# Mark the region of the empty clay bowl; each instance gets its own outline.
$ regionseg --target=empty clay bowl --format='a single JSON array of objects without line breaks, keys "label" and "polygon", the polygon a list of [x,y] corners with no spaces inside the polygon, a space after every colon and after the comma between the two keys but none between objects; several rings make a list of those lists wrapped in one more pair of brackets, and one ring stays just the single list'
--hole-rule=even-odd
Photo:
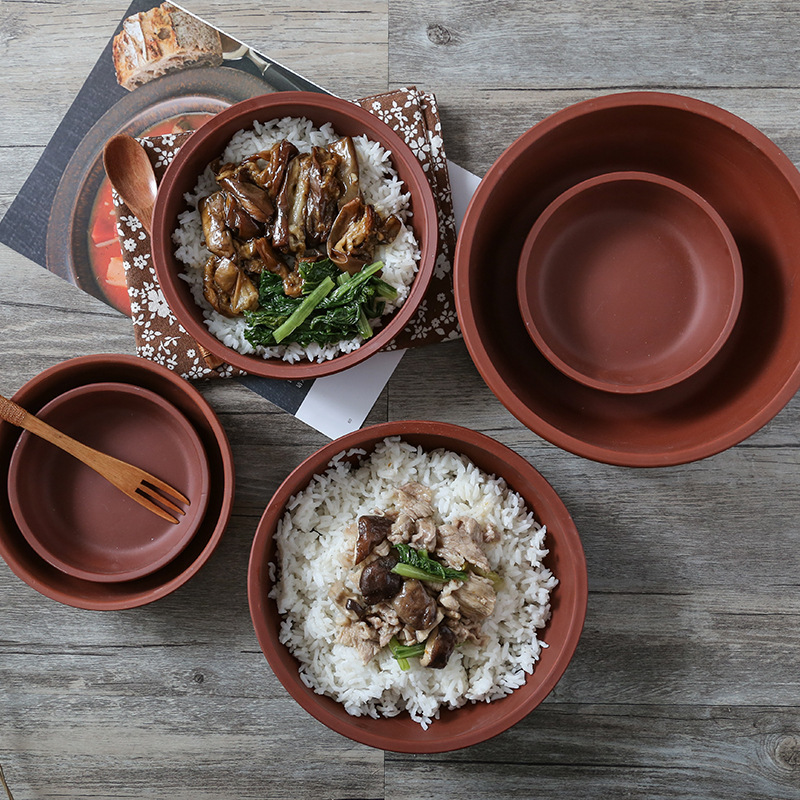
[{"label": "empty clay bowl", "polygon": [[[259,523],[252,546],[248,574],[248,595],[251,616],[260,645],[273,671],[288,692],[309,713],[331,729],[358,742],[386,750],[413,753],[434,753],[458,749],[482,742],[508,729],[539,705],[557,684],[572,658],[583,627],[588,593],[585,557],[578,532],[564,504],[542,475],[526,460],[507,447],[482,434],[451,424],[422,421],[396,421],[370,426],[333,441],[309,457],[292,472],[273,495]],[[547,529],[545,564],[559,581],[550,597],[552,616],[538,637],[548,644],[524,684],[499,700],[469,704],[454,710],[443,710],[426,731],[405,712],[393,717],[351,716],[339,702],[318,693],[304,683],[299,672],[299,663],[279,639],[281,618],[270,592],[274,583],[269,565],[275,558],[274,531],[291,497],[306,487],[313,476],[324,472],[333,458],[341,453],[354,460],[374,449],[384,438],[395,436],[430,451],[441,447],[465,455],[484,472],[504,478],[509,487],[523,497],[527,507]]]},{"label": "empty clay bowl", "polygon": [[549,361],[571,378],[601,390],[623,393],[651,392],[680,382],[704,366],[721,348],[736,321],[742,298],[742,264],[732,235],[718,213],[699,194],[668,178],[644,172],[611,172],[574,185],[552,202],[537,219],[523,245],[517,279],[518,306],[530,336]]},{"label": "empty clay bowl", "polygon": [[[486,174],[471,201],[459,232],[454,265],[454,289],[460,326],[470,355],[490,389],[523,424],[555,445],[588,458],[626,466],[664,466],[689,462],[718,453],[750,436],[776,415],[800,386],[800,173],[784,152],[755,126],[716,106],[686,96],[653,92],[632,92],[597,97],[557,111],[528,130],[502,154]],[[735,239],[742,262],[743,292],[739,316],[726,342],[704,368],[685,379],[659,391],[632,394],[597,390],[567,376],[544,356],[528,334],[517,303],[516,282],[521,251],[530,230],[547,207],[569,188],[595,176],[623,170],[650,172],[670,178],[698,193],[718,212]]]},{"label": "empty clay bowl", "polygon": [[[292,380],[314,378],[338,372],[361,362],[387,345],[407,324],[418,308],[432,275],[438,247],[438,229],[436,203],[431,187],[419,161],[403,138],[373,114],[350,102],[324,94],[303,92],[279,92],[242,101],[219,113],[199,128],[181,148],[167,169],[158,190],[152,225],[152,251],[154,268],[170,309],[187,332],[202,346],[231,365],[254,375]],[[189,284],[180,277],[185,267],[175,256],[172,236],[178,225],[178,217],[187,207],[185,195],[193,191],[206,166],[221,155],[231,138],[240,130],[252,128],[254,121],[265,122],[286,117],[304,117],[318,127],[329,122],[337,134],[353,136],[365,135],[391,152],[392,163],[407,192],[411,194],[409,222],[420,246],[418,269],[405,302],[375,330],[375,334],[358,348],[321,363],[303,360],[290,363],[279,358],[264,359],[258,354],[243,354],[227,346],[211,333],[205,324],[202,310],[193,297]]]},{"label": "empty clay bowl", "polygon": [[189,543],[173,558],[156,571],[132,580],[107,582],[78,578],[56,568],[37,553],[22,533],[11,511],[8,493],[8,474],[11,456],[21,433],[19,428],[0,420],[0,554],[13,572],[23,581],[42,595],[62,603],[79,608],[97,610],[128,609],[144,605],[164,597],[185,584],[201,570],[216,549],[229,521],[234,497],[235,479],[232,453],[225,431],[212,408],[193,386],[168,369],[138,357],[118,354],[99,354],[71,359],[52,366],[35,376],[16,392],[12,399],[31,413],[37,413],[52,400],[75,388],[101,382],[112,381],[153,391],[177,408],[186,418],[200,439],[208,461],[210,478],[207,509]]},{"label": "empty clay bowl", "polygon": [[155,392],[130,384],[104,382],[77,387],[55,398],[37,412],[38,417],[62,432],[91,447],[139,467],[172,485],[191,501],[177,524],[166,521],[133,500],[89,467],[53,445],[25,431],[12,452],[8,479],[9,497],[14,517],[27,541],[42,558],[69,575],[92,581],[127,581],[154,572],[174,558],[187,545],[202,520],[208,504],[209,482],[208,462],[199,436],[182,413]]}]

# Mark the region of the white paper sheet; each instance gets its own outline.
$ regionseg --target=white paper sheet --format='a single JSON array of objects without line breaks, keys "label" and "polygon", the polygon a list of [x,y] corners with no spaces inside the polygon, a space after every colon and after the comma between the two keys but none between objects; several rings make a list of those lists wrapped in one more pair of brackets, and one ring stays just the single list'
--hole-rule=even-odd
[{"label": "white paper sheet", "polygon": [[[316,380],[294,416],[333,439],[360,428],[406,351],[379,352],[364,362],[346,371]],[[470,200],[480,182],[479,177],[448,160],[454,210],[457,228],[460,226]]]},{"label": "white paper sheet", "polygon": [[317,379],[296,413],[296,417],[333,439],[360,428],[402,357],[405,350],[377,353],[356,366],[336,374]]}]

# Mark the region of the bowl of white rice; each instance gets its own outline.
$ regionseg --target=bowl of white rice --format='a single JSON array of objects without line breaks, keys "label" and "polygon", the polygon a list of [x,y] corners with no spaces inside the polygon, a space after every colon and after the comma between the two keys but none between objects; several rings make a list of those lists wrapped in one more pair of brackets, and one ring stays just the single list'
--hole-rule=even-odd
[{"label": "bowl of white rice", "polygon": [[[436,202],[422,166],[402,137],[375,116],[355,104],[320,93],[282,92],[249,99],[231,106],[201,126],[180,149],[160,182],[152,223],[152,262],[171,313],[198,344],[230,365],[254,375],[295,380],[324,376],[353,366],[389,345],[417,311],[431,278],[437,254],[438,232]],[[343,136],[351,138],[357,156],[362,201],[382,218],[396,220],[399,231],[391,240],[377,244],[372,261],[383,264],[377,275],[390,290],[390,299],[385,301],[377,315],[369,318],[370,329],[329,342],[252,342],[245,315],[222,314],[204,295],[203,270],[210,255],[201,222],[203,201],[217,189],[211,164],[239,163],[284,141],[290,143],[301,154],[331,145]],[[294,256],[287,257],[290,271]]]},{"label": "bowl of white rice", "polygon": [[[368,427],[329,443],[296,468],[273,495],[258,525],[251,551],[248,579],[250,613],[259,643],[275,675],[300,706],[331,729],[358,742],[386,750],[414,753],[445,752],[473,745],[507,730],[539,705],[555,686],[570,662],[582,630],[587,604],[586,564],[580,538],[567,509],[547,481],[524,458],[489,437],[452,424],[402,420]],[[402,665],[387,646],[366,663],[337,633],[342,621],[329,588],[347,572],[348,526],[356,517],[387,508],[398,486],[413,482],[427,486],[436,518],[443,523],[468,515],[500,534],[486,549],[492,570],[500,577],[493,613],[483,621],[481,644],[466,642],[456,647],[444,668],[431,669],[419,658]]]}]

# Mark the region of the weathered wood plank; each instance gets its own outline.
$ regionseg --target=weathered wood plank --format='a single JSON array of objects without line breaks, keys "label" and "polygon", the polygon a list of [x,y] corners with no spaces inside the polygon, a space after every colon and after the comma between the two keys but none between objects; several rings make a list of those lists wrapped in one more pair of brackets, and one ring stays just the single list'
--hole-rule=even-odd
[{"label": "weathered wood plank", "polygon": [[[326,728],[298,709],[288,696],[275,698],[265,689],[264,695],[235,701],[201,697],[203,684],[194,681],[199,691],[192,695],[163,697],[156,703],[136,696],[137,685],[129,686],[129,694],[107,699],[71,685],[69,692],[40,696],[34,706],[19,704],[4,708],[7,720],[14,725],[14,734],[5,746],[4,771],[16,797],[64,798],[100,798],[114,796],[218,800],[231,797],[233,786],[236,798],[298,798],[331,797],[372,798],[382,796],[383,780],[382,752],[354,745]],[[302,749],[303,758],[291,759],[291,772],[281,767],[281,755]]]},{"label": "weathered wood plank", "polygon": [[315,0],[270,5],[238,4],[202,1],[185,5],[187,8],[282,64],[296,71],[337,95],[354,98],[385,90],[388,72],[388,7],[384,0],[347,0],[328,5],[321,4]]},{"label": "weathered wood plank", "polygon": [[[611,93],[603,89],[558,90],[544,91],[534,88],[492,90],[474,89],[466,85],[430,87],[436,91],[442,118],[443,133],[448,157],[462,166],[482,176],[505,149],[517,138],[542,119],[574,103]],[[771,138],[796,164],[800,163],[800,90],[794,88],[780,89],[762,89],[751,91],[722,88],[713,89],[675,86],[668,90],[712,103],[741,117]],[[634,84],[630,90],[647,89],[642,84]]]},{"label": "weathered wood plank", "polygon": [[476,89],[521,88],[559,89],[576,87],[611,89],[639,86],[662,88],[678,86],[736,86],[744,88],[796,86],[798,45],[792,32],[800,20],[799,9],[784,3],[735,1],[722,4],[696,2],[652,3],[642,0],[614,4],[595,0],[574,5],[555,3],[501,3],[482,0],[470,4],[469,11],[455,0],[431,3],[420,0],[393,0],[390,6],[390,81],[402,83],[419,79],[421,68],[442,86],[470,86]]},{"label": "weathered wood plank", "polygon": [[[351,798],[495,797],[800,798],[799,636],[800,400],[796,398],[764,428],[736,448],[696,464],[660,470],[633,470],[597,464],[561,451],[521,426],[484,384],[461,342],[408,352],[368,420],[427,418],[459,423],[494,436],[530,460],[561,494],[583,537],[591,587],[585,631],[568,672],[542,706],[505,734],[466,751],[431,757],[384,755],[331,733],[296,705],[278,683],[258,647],[248,615],[245,577],[253,533],[270,494],[295,465],[328,440],[239,385],[220,381],[199,385],[229,434],[237,470],[237,493],[231,523],[210,562],[187,585],[151,606],[124,612],[86,612],[56,604],[26,586],[0,562],[0,757],[16,797]],[[567,105],[610,91],[645,88],[674,90],[718,104],[759,127],[800,164],[800,81],[796,75],[798,9],[787,3],[584,2],[572,10],[564,5],[348,0],[332,8],[318,0],[292,3],[200,0],[185,3],[192,10],[346,98],[412,82],[438,93],[448,156],[479,175],[529,126]],[[0,118],[0,214],[10,202],[92,67],[128,3],[8,0],[0,5],[4,113]],[[0,248],[0,393],[9,394],[42,369],[75,354],[134,351],[128,320],[5,248]],[[47,80],[33,81],[41,68],[46,53]]]},{"label": "weathered wood plank", "polygon": [[[27,599],[41,610],[42,621],[30,632],[27,613],[14,612],[7,614],[1,644],[3,686],[24,693],[48,692],[77,681],[95,694],[117,695],[135,682],[138,697],[159,698],[184,693],[193,669],[215,676],[203,690],[222,697],[251,696],[250,680],[256,675],[271,676],[254,636],[247,608],[245,575],[255,518],[236,518],[214,558],[193,580],[173,595],[141,609],[96,614],[52,607],[52,603],[34,598],[28,588],[13,586],[10,598]],[[585,630],[572,664],[549,701],[563,703],[675,704],[795,706],[800,695],[800,679],[792,666],[792,655],[798,648],[799,605],[782,603],[778,591],[747,595],[734,591],[687,594],[591,593]],[[215,614],[197,612],[208,596],[226,598]]]},{"label": "weathered wood plank", "polygon": [[626,705],[556,705],[546,702],[513,728],[486,743],[444,756],[404,757],[389,753],[386,757],[387,800],[436,796],[462,797],[479,787],[497,797],[518,798],[540,797],[625,798],[691,798],[761,800],[766,797],[787,800],[798,798],[798,737],[794,734],[800,721],[800,710],[768,707],[730,708],[680,705],[631,707]]}]

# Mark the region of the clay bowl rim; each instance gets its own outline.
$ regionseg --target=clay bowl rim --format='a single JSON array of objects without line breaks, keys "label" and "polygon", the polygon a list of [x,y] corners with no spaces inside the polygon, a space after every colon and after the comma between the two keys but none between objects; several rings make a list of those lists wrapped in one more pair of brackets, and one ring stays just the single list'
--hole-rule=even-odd
[{"label": "clay bowl rim", "polygon": [[[608,392],[635,394],[656,391],[676,384],[702,369],[721,349],[733,329],[742,303],[743,287],[742,263],[738,248],[731,232],[719,213],[701,195],[678,181],[654,173],[635,170],[620,170],[595,176],[580,182],[559,195],[545,209],[533,225],[523,244],[517,276],[517,297],[519,309],[527,331],[542,354],[557,368],[572,379],[591,387]],[[528,288],[539,271],[541,257],[534,260],[534,253],[541,236],[548,228],[558,214],[565,213],[565,207],[587,192],[615,183],[635,183],[675,193],[698,218],[702,217],[711,223],[707,239],[716,238],[716,249],[725,253],[714,264],[716,273],[723,276],[730,291],[723,297],[713,297],[713,301],[726,306],[725,315],[719,314],[720,324],[704,344],[703,349],[689,359],[682,359],[680,368],[646,380],[625,382],[605,376],[601,367],[593,373],[585,371],[559,354],[549,340],[544,326],[538,323],[539,316],[535,302],[531,302]]]},{"label": "clay bowl rim", "polygon": [[[213,508],[216,519],[208,520],[209,510],[198,533],[185,549],[159,571],[135,580],[122,583],[98,583],[72,578],[43,561],[25,541],[11,515],[7,494],[0,494],[0,555],[14,574],[34,590],[48,598],[72,607],[97,611],[132,609],[166,597],[189,581],[208,561],[216,549],[230,519],[235,494],[235,473],[232,450],[226,433],[214,410],[196,388],[166,368],[136,356],[119,354],[95,354],[68,359],[43,370],[20,387],[12,398],[24,407],[30,400],[38,405],[27,409],[34,413],[50,399],[60,393],[60,387],[75,380],[91,383],[107,380],[110,374],[122,382],[162,389],[198,430],[210,461],[213,479],[215,468],[219,468],[219,487],[211,486],[208,508]],[[10,451],[21,433],[20,429],[0,420],[0,448]],[[0,476],[7,474],[7,462],[0,465]],[[177,574],[172,574],[177,564],[188,561]],[[5,530],[12,524],[15,530]]]},{"label": "clay bowl rim", "polygon": [[[421,164],[404,140],[382,120],[354,103],[327,94],[288,91],[258,96],[234,104],[200,126],[181,147],[168,167],[159,185],[153,215],[151,242],[154,268],[169,308],[190,336],[210,352],[236,368],[256,376],[286,379],[307,379],[330,375],[356,365],[382,349],[401,332],[416,312],[432,277],[438,250],[438,217],[435,196]],[[265,359],[257,355],[244,355],[228,347],[207,330],[201,312],[186,283],[178,277],[183,268],[174,257],[171,236],[177,225],[177,216],[186,206],[182,195],[194,188],[197,178],[208,163],[220,154],[232,136],[239,130],[251,127],[254,119],[262,122],[288,116],[306,116],[317,126],[333,117],[334,129],[356,135],[365,134],[391,152],[392,163],[410,194],[412,215],[410,221],[420,248],[418,269],[405,302],[369,340],[356,349],[320,363],[305,361],[290,363],[277,358]]]},{"label": "clay bowl rim", "polygon": [[[545,478],[524,457],[488,436],[454,424],[415,420],[378,423],[334,440],[308,457],[283,481],[270,500],[260,520],[252,544],[248,568],[248,604],[257,639],[273,673],[298,704],[327,727],[355,741],[383,750],[408,753],[438,753],[464,748],[496,736],[520,721],[542,702],[560,680],[572,659],[584,625],[588,598],[588,582],[585,556],[577,528],[563,502]],[[273,599],[266,597],[271,583],[268,564],[274,554],[273,532],[289,498],[307,485],[311,477],[324,471],[334,456],[358,447],[369,452],[376,443],[394,435],[433,450],[441,446],[461,453],[463,448],[504,466],[503,474],[511,488],[524,494],[537,498],[536,519],[549,526],[548,555],[544,561],[560,565],[555,572],[559,582],[551,599],[554,613],[540,637],[549,644],[526,683],[509,695],[491,703],[469,704],[457,710],[447,710],[425,731],[404,712],[396,718],[351,717],[339,703],[306,687],[299,678],[297,661],[277,639],[279,616]],[[448,734],[446,726],[459,723],[459,715],[466,715],[471,725],[460,733]],[[554,618],[564,641],[558,646],[548,641]],[[470,457],[481,467],[481,458]]]},{"label": "clay bowl rim", "polygon": [[454,260],[454,284],[456,308],[465,342],[470,356],[487,385],[506,408],[529,429],[553,444],[576,455],[612,465],[640,468],[673,466],[692,462],[715,455],[739,443],[760,429],[784,407],[800,387],[800,362],[779,383],[768,399],[746,418],[724,431],[707,436],[690,437],[690,441],[668,448],[639,448],[629,442],[616,447],[588,440],[533,410],[517,397],[509,378],[495,366],[489,353],[481,344],[481,334],[471,305],[470,286],[473,256],[471,252],[480,226],[480,211],[491,199],[498,185],[530,146],[544,137],[553,135],[561,126],[593,114],[642,109],[688,114],[725,129],[747,145],[757,158],[767,162],[794,195],[800,196],[800,177],[794,164],[776,144],[757,128],[740,117],[711,103],[681,94],[653,91],[635,91],[606,94],[580,101],[549,114],[518,137],[489,168],[468,204],[457,242]]},{"label": "clay bowl rim", "polygon": [[[181,524],[173,525],[153,515],[153,522],[161,531],[159,538],[164,538],[170,545],[156,560],[113,572],[100,572],[83,568],[72,561],[67,560],[47,546],[33,528],[26,507],[21,505],[18,489],[21,472],[31,470],[31,464],[25,465],[25,451],[29,445],[38,441],[33,434],[23,432],[14,446],[9,464],[8,495],[13,516],[23,536],[39,556],[56,568],[74,577],[94,582],[123,582],[136,579],[155,572],[175,558],[189,543],[202,523],[208,503],[210,477],[208,459],[199,435],[184,414],[170,402],[152,390],[120,382],[104,381],[75,387],[53,398],[37,411],[37,416],[47,422],[52,412],[58,412],[78,398],[82,400],[88,395],[103,394],[130,395],[159,410],[180,434],[180,438],[186,442],[185,456],[196,456],[198,466],[196,470],[198,489],[187,517],[181,517]],[[57,429],[71,436],[70,428],[59,424]]]}]

